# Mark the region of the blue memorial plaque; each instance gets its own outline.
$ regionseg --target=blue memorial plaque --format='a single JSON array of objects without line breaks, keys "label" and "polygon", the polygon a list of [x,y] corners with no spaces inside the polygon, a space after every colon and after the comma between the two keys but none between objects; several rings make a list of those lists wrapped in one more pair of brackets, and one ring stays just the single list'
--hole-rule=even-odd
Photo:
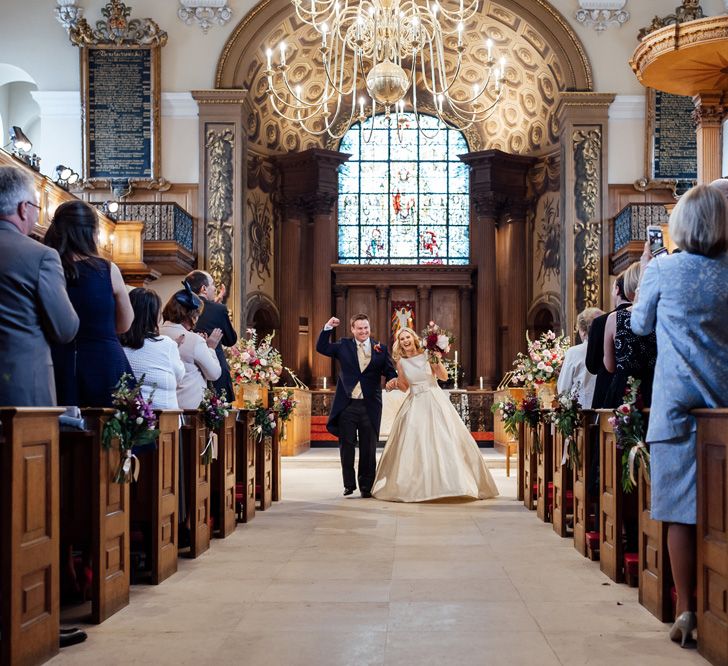
[{"label": "blue memorial plaque", "polygon": [[692,99],[688,97],[669,94],[659,91],[654,91],[654,113],[653,158],[653,178],[657,180],[664,179],[673,179],[679,181],[693,181],[697,179],[697,146],[695,129],[692,117],[694,106]]}]

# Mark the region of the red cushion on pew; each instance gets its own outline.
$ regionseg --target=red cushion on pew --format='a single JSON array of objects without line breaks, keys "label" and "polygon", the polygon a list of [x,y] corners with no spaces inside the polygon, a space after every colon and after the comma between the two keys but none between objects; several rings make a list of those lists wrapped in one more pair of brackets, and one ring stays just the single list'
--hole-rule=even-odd
[{"label": "red cushion on pew", "polygon": [[240,483],[236,483],[235,486],[235,500],[238,502],[242,502],[242,501],[244,497],[244,484]]},{"label": "red cushion on pew", "polygon": [[624,565],[625,571],[633,575],[638,575],[639,557],[637,553],[624,553]]},{"label": "red cushion on pew", "polygon": [[598,547],[599,543],[599,532],[591,531],[593,532],[587,532],[585,536],[587,542],[589,546],[593,548]]}]

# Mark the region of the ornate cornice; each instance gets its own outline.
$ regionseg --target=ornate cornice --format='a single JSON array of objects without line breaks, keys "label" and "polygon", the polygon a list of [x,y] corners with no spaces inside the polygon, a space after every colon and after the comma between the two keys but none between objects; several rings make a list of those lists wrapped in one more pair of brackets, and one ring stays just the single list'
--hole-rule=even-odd
[{"label": "ornate cornice", "polygon": [[683,0],[682,5],[676,8],[675,12],[664,17],[655,16],[649,26],[641,29],[638,33],[638,39],[641,40],[646,36],[665,26],[701,19],[705,16],[700,5],[700,0]]},{"label": "ornate cornice", "polygon": [[129,19],[131,8],[119,0],[110,0],[100,12],[105,19],[97,21],[95,30],[91,28],[85,18],[81,18],[69,28],[69,37],[72,44],[82,47],[119,46],[131,47],[138,46],[152,46],[161,47],[166,44],[168,37],[167,33],[161,30],[158,24],[150,18],[140,19]]},{"label": "ornate cornice", "polygon": [[191,94],[194,100],[199,104],[242,104],[247,97],[249,90],[242,88],[236,89],[222,89],[192,90]]}]

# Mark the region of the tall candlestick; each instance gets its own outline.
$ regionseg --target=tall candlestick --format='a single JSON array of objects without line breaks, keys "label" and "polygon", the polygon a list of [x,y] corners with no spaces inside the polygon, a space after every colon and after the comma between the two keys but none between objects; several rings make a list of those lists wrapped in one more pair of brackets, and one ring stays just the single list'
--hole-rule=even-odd
[{"label": "tall candlestick", "polygon": [[482,376],[479,379],[480,390],[483,390],[484,388],[484,380]]},{"label": "tall candlestick", "polygon": [[[327,377],[324,377],[323,380],[323,389],[326,390],[327,388]],[[481,384],[482,382],[482,377],[481,379]],[[482,389],[482,386],[481,387]]]}]

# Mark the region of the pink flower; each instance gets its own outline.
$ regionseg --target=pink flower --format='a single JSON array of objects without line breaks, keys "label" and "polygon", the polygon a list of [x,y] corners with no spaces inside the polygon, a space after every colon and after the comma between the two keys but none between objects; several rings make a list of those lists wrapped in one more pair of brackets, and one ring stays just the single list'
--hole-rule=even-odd
[{"label": "pink flower", "polygon": [[623,404],[618,407],[617,411],[621,413],[622,414],[629,414],[630,412],[630,406],[626,404]]}]

